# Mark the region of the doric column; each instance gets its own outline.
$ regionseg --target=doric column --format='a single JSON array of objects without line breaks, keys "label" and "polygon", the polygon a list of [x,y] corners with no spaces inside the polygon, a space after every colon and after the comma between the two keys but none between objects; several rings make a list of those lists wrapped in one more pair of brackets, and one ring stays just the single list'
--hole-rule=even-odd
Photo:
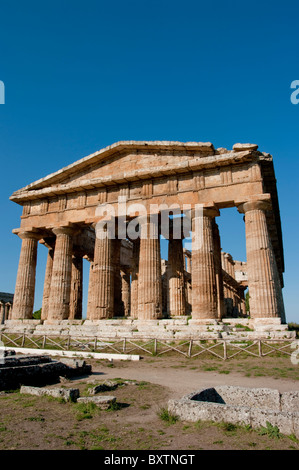
[{"label": "doric column", "polygon": [[82,319],[82,314],[83,284],[83,261],[82,256],[77,256],[73,255],[72,258],[71,286],[70,300],[70,304],[69,319]]},{"label": "doric column", "polygon": [[202,213],[193,217],[192,222],[192,232],[194,243],[192,240],[192,320],[216,319],[218,315],[217,302],[216,270],[215,265],[213,234],[213,221],[214,217],[219,215],[219,211],[214,207],[206,208],[202,208]]},{"label": "doric column", "polygon": [[92,260],[89,260],[90,262],[89,276],[88,291],[87,311],[87,312],[86,318],[89,320],[93,320],[93,313],[94,298],[93,300],[94,292],[94,281],[93,268],[93,264],[94,264]]},{"label": "doric column", "polygon": [[5,320],[8,320],[9,319],[12,305],[10,302],[7,302],[5,305]]},{"label": "doric column", "polygon": [[4,302],[0,302],[0,324],[4,324],[5,322],[5,304]]},{"label": "doric column", "polygon": [[61,227],[53,229],[53,232],[56,236],[52,273],[48,312],[48,320],[61,320],[68,319],[69,315],[71,283],[72,263],[72,238],[73,230],[68,227]]},{"label": "doric column", "polygon": [[101,236],[95,236],[94,261],[92,267],[92,289],[89,290],[89,295],[91,295],[90,304],[89,308],[90,312],[89,318],[95,320],[108,318],[112,318],[114,314],[114,275],[113,252],[113,243],[114,241],[109,234],[109,232],[105,232],[107,236],[103,236],[103,231]]},{"label": "doric column", "polygon": [[221,252],[221,256],[222,268],[224,272],[223,276],[224,282],[223,288],[224,298],[224,316],[229,317],[233,317],[233,291],[231,283],[231,271],[232,273],[231,255],[225,252]]},{"label": "doric column", "polygon": [[141,226],[140,248],[139,259],[138,292],[138,319],[147,320],[152,320],[162,318],[162,290],[161,267],[159,229],[157,224],[151,221],[149,216],[142,221]]},{"label": "doric column", "polygon": [[45,321],[48,317],[48,312],[49,300],[51,284],[52,272],[53,264],[54,250],[51,246],[48,250],[47,262],[46,267],[44,283],[43,297],[42,306],[41,319]]},{"label": "doric column", "polygon": [[124,312],[122,300],[122,283],[120,265],[120,259],[121,239],[114,239],[112,242],[113,257],[112,262],[113,260],[113,266],[114,274],[113,272],[114,286],[114,316],[121,317],[119,316],[124,316]]},{"label": "doric column", "polygon": [[10,302],[9,307],[8,320],[11,320],[12,314],[12,306],[13,306]]},{"label": "doric column", "polygon": [[186,301],[185,296],[184,273],[184,262],[183,245],[181,239],[174,239],[170,238],[168,246],[168,263],[167,267],[168,285],[168,295],[167,310],[169,316],[178,316],[186,314]]},{"label": "doric column", "polygon": [[217,299],[218,319],[221,319],[224,315],[224,298],[223,279],[221,259],[221,245],[219,228],[214,218],[213,227],[213,234],[214,248],[215,270],[216,277]]},{"label": "doric column", "polygon": [[130,275],[128,271],[123,269],[121,271],[121,296],[123,308],[123,315],[125,316],[129,316],[130,310]]},{"label": "doric column", "polygon": [[[189,251],[185,250],[184,254],[186,262],[186,271],[189,273],[191,273],[191,253]],[[184,265],[185,267],[185,264]]]},{"label": "doric column", "polygon": [[137,239],[132,241],[133,243],[132,265],[131,272],[131,293],[130,298],[131,296],[130,316],[133,318],[138,318],[138,280],[139,260],[140,240],[139,238]]},{"label": "doric column", "polygon": [[17,276],[14,297],[12,319],[31,319],[32,317],[34,302],[35,284],[37,253],[38,240],[40,236],[33,232],[22,232],[18,234],[22,240],[22,244],[20,257]]},{"label": "doric column", "polygon": [[280,317],[281,313],[279,310],[278,298],[282,298],[280,285],[277,281],[278,278],[276,262],[268,230],[265,211],[271,210],[270,201],[264,200],[254,200],[242,204],[238,206],[238,211],[245,214],[246,243],[247,259],[248,285],[250,298],[250,317],[253,319],[259,318]]}]

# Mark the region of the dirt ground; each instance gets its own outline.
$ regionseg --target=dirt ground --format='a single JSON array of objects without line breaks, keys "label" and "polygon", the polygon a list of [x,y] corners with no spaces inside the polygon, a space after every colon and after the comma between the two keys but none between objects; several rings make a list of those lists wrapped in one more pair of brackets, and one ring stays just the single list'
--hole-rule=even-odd
[{"label": "dirt ground", "polygon": [[[118,405],[114,409],[103,411],[91,406],[61,401],[50,397],[39,397],[20,394],[18,390],[0,394],[0,449],[73,450],[87,449],[124,450],[274,450],[299,449],[299,440],[292,436],[283,436],[278,434],[249,429],[243,426],[235,426],[224,423],[199,422],[193,423],[172,419],[165,412],[169,398],[179,398],[186,394],[201,388],[224,384],[251,387],[268,387],[284,391],[299,390],[299,366],[292,364],[289,357],[278,356],[261,358],[247,357],[225,361],[209,358],[186,358],[182,356],[145,357],[138,361],[113,361],[88,359],[87,362],[92,364],[92,375],[57,383],[54,387],[74,387],[80,389],[80,395],[88,394],[89,387],[107,380],[118,379],[119,386],[115,390],[102,393],[116,396]],[[120,384],[125,380],[132,380],[134,383]]]}]

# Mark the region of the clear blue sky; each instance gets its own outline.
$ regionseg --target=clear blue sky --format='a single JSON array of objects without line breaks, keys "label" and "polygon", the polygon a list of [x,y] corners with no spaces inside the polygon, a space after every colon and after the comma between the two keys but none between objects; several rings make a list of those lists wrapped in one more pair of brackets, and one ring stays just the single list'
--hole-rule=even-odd
[{"label": "clear blue sky", "polygon": [[[258,1],[134,0],[120,1],[78,0],[0,0],[0,79],[5,83],[5,104],[0,106],[0,135],[1,175],[0,194],[1,214],[0,291],[14,292],[21,240],[10,232],[20,224],[21,208],[8,200],[12,192],[90,153],[120,140],[159,140],[210,141],[216,146],[231,148],[235,142],[257,143],[260,150],[273,154],[280,203],[286,266],[284,296],[288,321],[299,321],[298,294],[298,263],[299,106],[291,103],[291,82],[299,79],[298,1]],[[223,248],[237,259],[246,259],[243,217],[235,210],[223,211],[219,221]],[[46,250],[40,246],[37,272],[36,309],[41,306]]]}]

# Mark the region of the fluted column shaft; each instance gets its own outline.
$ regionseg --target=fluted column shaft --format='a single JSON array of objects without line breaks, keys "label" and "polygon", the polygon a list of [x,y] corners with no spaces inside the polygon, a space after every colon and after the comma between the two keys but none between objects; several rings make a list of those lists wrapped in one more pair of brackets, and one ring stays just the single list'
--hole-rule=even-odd
[{"label": "fluted column shaft", "polygon": [[83,260],[81,256],[77,256],[73,255],[72,260],[71,284],[70,303],[69,319],[82,319],[82,310],[83,288]]},{"label": "fluted column shaft", "polygon": [[5,322],[5,306],[4,302],[0,302],[0,324],[4,324]]},{"label": "fluted column shaft", "polygon": [[50,247],[48,250],[47,262],[46,267],[44,283],[42,306],[41,319],[45,321],[48,317],[49,298],[50,294],[51,282],[53,265],[54,249]]},{"label": "fluted column shaft", "polygon": [[34,302],[36,268],[38,235],[32,232],[23,232],[18,234],[22,240],[22,244],[20,256],[17,276],[14,297],[12,319],[31,319],[32,317]]},{"label": "fluted column shaft", "polygon": [[131,291],[130,295],[131,299],[130,306],[130,316],[133,318],[138,318],[138,282],[139,260],[140,240],[139,238],[133,241],[132,267],[131,286]]},{"label": "fluted column shaft", "polygon": [[123,316],[124,312],[122,300],[122,283],[120,267],[120,260],[121,240],[115,238],[112,242],[113,248],[113,257],[114,279],[114,316]]},{"label": "fluted column shaft", "polygon": [[88,289],[87,311],[87,313],[86,318],[89,320],[93,320],[94,312],[93,313],[94,298],[93,300],[94,294],[94,278],[95,278],[93,269],[94,263],[90,260],[89,278]]},{"label": "fluted column shaft", "polygon": [[130,312],[130,275],[127,271],[122,269],[121,272],[121,294],[123,309],[123,314],[124,316],[128,316]]},{"label": "fluted column shaft", "polygon": [[186,271],[189,273],[191,273],[191,257],[188,255],[186,255]]},{"label": "fluted column shaft", "polygon": [[12,305],[9,301],[6,305],[6,319],[9,320],[11,319],[12,307]]},{"label": "fluted column shaft", "polygon": [[114,270],[115,268],[113,262],[113,238],[112,240],[107,231],[107,236],[100,238],[96,236],[95,240],[94,259],[92,277],[93,290],[90,293],[92,297],[90,306],[92,313],[92,319],[96,320],[100,319],[111,318],[114,316]]},{"label": "fluted column shaft", "polygon": [[278,281],[276,262],[268,230],[265,211],[270,208],[265,201],[245,202],[240,211],[245,213],[246,244],[247,258],[248,283],[250,299],[250,315],[252,319],[259,318],[276,317],[280,316],[278,301],[280,295]]},{"label": "fluted column shaft", "polygon": [[184,262],[183,245],[181,239],[170,239],[168,247],[168,263],[167,267],[168,283],[168,290],[169,290],[167,298],[168,300],[167,304],[168,315],[173,316],[178,316],[186,314],[186,300],[185,296],[184,273]]},{"label": "fluted column shaft", "polygon": [[217,304],[217,297],[216,274],[214,251],[213,232],[213,219],[219,212],[215,209],[210,209],[204,208],[201,216],[192,218],[192,231],[194,235],[196,230],[201,230],[201,242],[192,247],[192,319],[216,319],[218,315]]},{"label": "fluted column shaft", "polygon": [[48,320],[61,320],[68,319],[69,315],[71,284],[72,262],[72,232],[71,228],[61,227],[52,230],[56,237],[55,248],[53,262],[51,284],[48,312]]},{"label": "fluted column shaft", "polygon": [[161,268],[160,245],[159,233],[158,226],[148,218],[142,222],[141,227],[140,249],[139,258],[138,292],[138,319],[147,320],[157,319],[162,317],[162,285]]},{"label": "fluted column shaft", "polygon": [[216,278],[217,298],[217,306],[218,318],[221,319],[224,315],[224,298],[223,279],[221,259],[221,242],[220,237],[219,228],[217,224],[214,219],[213,226],[213,233],[214,249],[215,271]]}]

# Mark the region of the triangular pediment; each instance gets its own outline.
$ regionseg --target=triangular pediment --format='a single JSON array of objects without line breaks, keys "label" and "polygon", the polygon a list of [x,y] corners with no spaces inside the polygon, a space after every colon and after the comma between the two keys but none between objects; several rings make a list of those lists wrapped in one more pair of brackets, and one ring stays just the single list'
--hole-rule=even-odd
[{"label": "triangular pediment", "polygon": [[251,161],[262,155],[257,149],[257,145],[251,144],[235,144],[232,150],[221,148],[215,150],[213,144],[209,142],[143,141],[121,141],[87,156],[69,165],[14,192],[10,199],[21,204],[26,200],[46,198],[74,192],[78,192],[96,188],[118,185],[138,181],[174,175],[218,168],[222,166],[239,163],[243,161]]},{"label": "triangular pediment", "polygon": [[211,143],[194,142],[146,141],[121,141],[85,157],[53,173],[30,184],[13,193],[10,200],[17,200],[19,195],[32,193],[36,191],[43,192],[53,187],[62,189],[67,186],[73,188],[85,186],[89,180],[92,188],[93,181],[98,186],[102,180],[105,185],[113,184],[115,181],[120,182],[128,180],[141,179],[145,179],[147,173],[149,178],[152,173],[160,169],[162,172],[173,167],[180,167],[183,169],[188,166],[188,161],[197,158],[205,157],[215,154],[215,149]]}]

